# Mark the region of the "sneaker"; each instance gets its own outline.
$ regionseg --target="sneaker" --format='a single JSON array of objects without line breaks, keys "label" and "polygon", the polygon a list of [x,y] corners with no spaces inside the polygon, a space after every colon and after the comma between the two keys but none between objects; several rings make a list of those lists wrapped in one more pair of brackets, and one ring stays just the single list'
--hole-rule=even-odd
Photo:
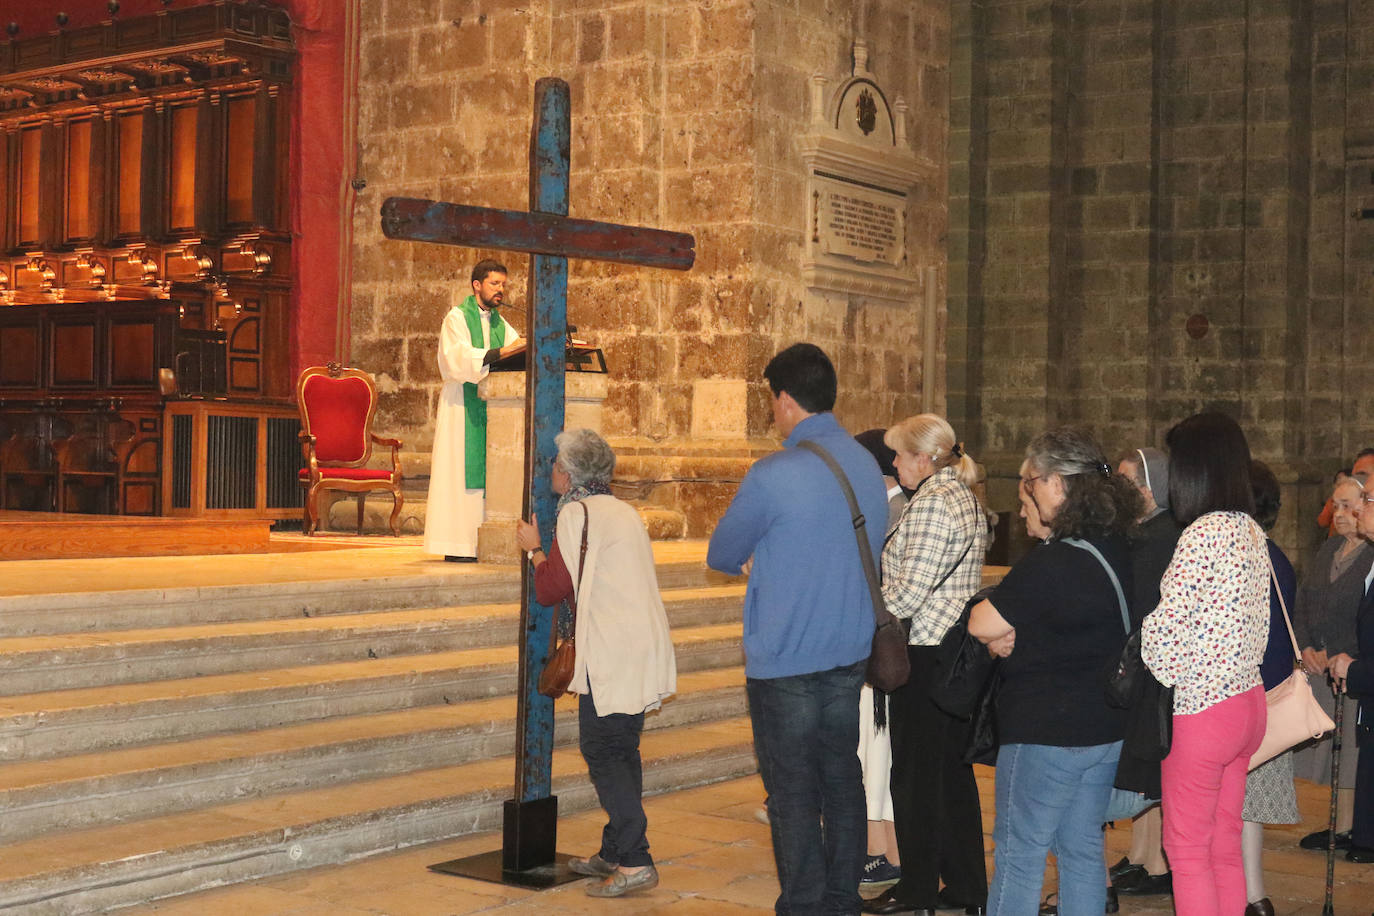
[{"label": "sneaker", "polygon": [[754,810],[754,816],[757,821],[765,825],[770,825],[770,817],[766,806],[761,806]]},{"label": "sneaker", "polygon": [[891,864],[882,853],[867,858],[862,870],[861,884],[879,884],[895,882],[902,876],[900,868]]},{"label": "sneaker", "polygon": [[617,865],[607,862],[598,853],[586,858],[572,858],[567,863],[568,869],[577,874],[594,877],[608,877],[616,871]]},{"label": "sneaker", "polygon": [[636,873],[630,874],[617,870],[603,881],[588,884],[584,892],[589,896],[596,897],[618,897],[631,892],[653,889],[659,882],[659,876],[654,866],[650,865],[644,867]]}]

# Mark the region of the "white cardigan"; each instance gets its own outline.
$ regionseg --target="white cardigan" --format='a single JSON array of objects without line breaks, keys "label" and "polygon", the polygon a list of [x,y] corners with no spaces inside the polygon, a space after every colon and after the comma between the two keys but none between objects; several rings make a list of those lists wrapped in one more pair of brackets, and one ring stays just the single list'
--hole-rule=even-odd
[{"label": "white cardigan", "polygon": [[594,495],[579,501],[587,507],[590,526],[583,584],[577,581],[584,514],[575,504],[568,504],[559,515],[556,530],[560,551],[577,593],[576,660],[570,693],[586,694],[590,684],[597,715],[636,714],[660,707],[662,700],[676,692],[676,668],[674,650],[658,585],[650,539],[636,509],[610,495]]}]

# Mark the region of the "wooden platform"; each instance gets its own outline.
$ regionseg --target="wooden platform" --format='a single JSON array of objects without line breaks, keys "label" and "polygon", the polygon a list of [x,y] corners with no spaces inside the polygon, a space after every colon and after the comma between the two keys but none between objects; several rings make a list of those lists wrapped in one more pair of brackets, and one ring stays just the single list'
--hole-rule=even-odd
[{"label": "wooden platform", "polygon": [[18,560],[203,555],[264,552],[268,550],[271,521],[259,519],[210,519],[93,515],[34,512],[0,511],[0,560]]}]

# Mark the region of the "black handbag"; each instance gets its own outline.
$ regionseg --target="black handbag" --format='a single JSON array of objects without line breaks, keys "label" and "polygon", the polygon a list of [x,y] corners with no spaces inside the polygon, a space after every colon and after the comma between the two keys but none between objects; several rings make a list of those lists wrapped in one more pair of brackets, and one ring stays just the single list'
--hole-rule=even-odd
[{"label": "black handbag", "polygon": [[868,584],[875,620],[875,630],[864,678],[875,688],[889,692],[905,684],[910,676],[910,663],[907,646],[907,636],[898,619],[887,610],[883,599],[871,548],[866,539],[866,521],[859,507],[852,487],[842,469],[826,449],[813,441],[803,440],[797,446],[818,456],[834,474],[848,502],[861,561]]},{"label": "black handbag", "polygon": [[1000,743],[997,722],[997,702],[1002,682],[998,668],[999,658],[993,657],[989,673],[978,695],[972,714],[972,719],[962,759],[965,763],[995,765]]},{"label": "black handbag", "polygon": [[965,719],[972,715],[994,666],[994,657],[983,643],[968,633],[968,623],[972,608],[993,593],[994,587],[990,586],[981,590],[969,599],[960,618],[947,632],[937,648],[933,665],[931,697],[936,706],[948,714]]}]

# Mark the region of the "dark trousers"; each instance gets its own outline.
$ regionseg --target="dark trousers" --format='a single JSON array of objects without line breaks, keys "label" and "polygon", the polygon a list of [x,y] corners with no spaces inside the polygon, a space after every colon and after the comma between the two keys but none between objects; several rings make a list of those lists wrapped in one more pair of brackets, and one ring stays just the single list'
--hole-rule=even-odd
[{"label": "dark trousers", "polygon": [[942,877],[949,900],[969,905],[982,905],[988,896],[980,802],[972,766],[961,762],[970,724],[943,713],[930,698],[936,647],[910,646],[911,676],[907,684],[890,693],[889,722],[892,753],[890,784],[902,876],[891,892],[894,898],[917,907],[935,907]]},{"label": "dark trousers", "polygon": [[[1360,847],[1374,848],[1374,740],[1366,739],[1366,743],[1360,747],[1356,769],[1352,831],[1352,842]],[[1374,703],[1366,702],[1366,709],[1374,715]]]},{"label": "dark trousers", "polygon": [[858,891],[865,850],[866,813],[861,768],[858,756],[858,706],[865,662],[824,671],[782,678],[747,679],[746,689],[760,773],[766,791],[775,862],[781,892],[775,904],[776,913],[791,916],[858,913],[862,904]]},{"label": "dark trousers", "polygon": [[608,823],[604,826],[599,854],[605,862],[631,867],[652,865],[646,833],[647,820],[642,803],[642,773],[639,746],[644,719],[643,713],[635,715],[622,714],[596,715],[592,694],[579,696],[579,745],[599,801],[608,816]]}]

